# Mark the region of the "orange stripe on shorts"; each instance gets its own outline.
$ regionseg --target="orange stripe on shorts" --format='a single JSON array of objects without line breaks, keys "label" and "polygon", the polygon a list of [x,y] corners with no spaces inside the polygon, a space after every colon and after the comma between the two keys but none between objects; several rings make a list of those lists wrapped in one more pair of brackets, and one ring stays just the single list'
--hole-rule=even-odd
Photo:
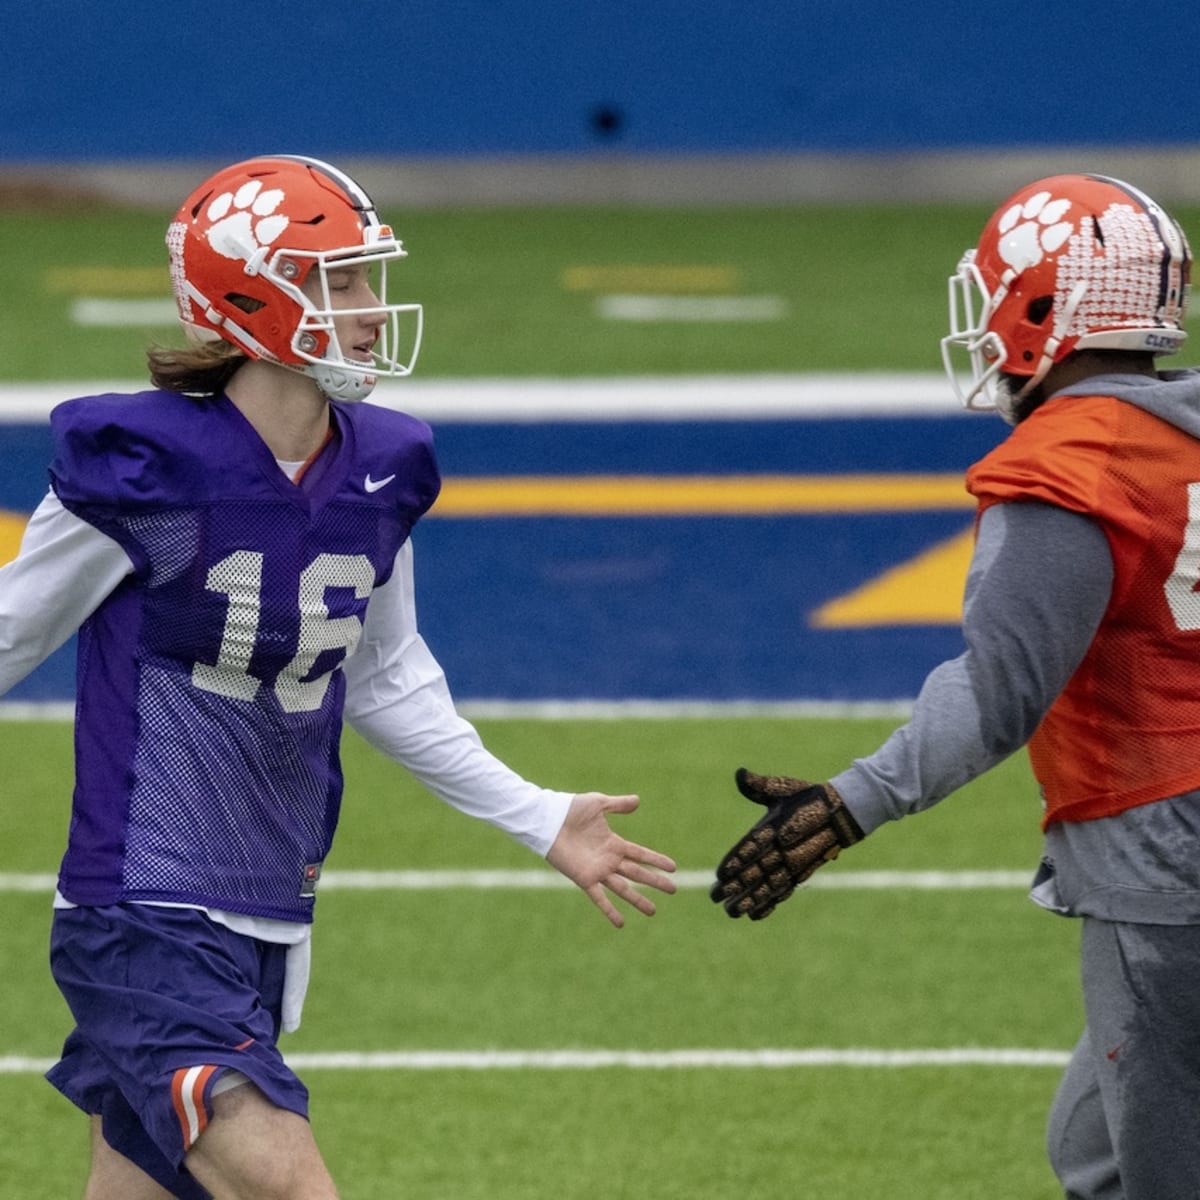
[{"label": "orange stripe on shorts", "polygon": [[171,1087],[173,1105],[180,1124],[185,1152],[190,1149],[208,1124],[208,1115],[204,1100],[204,1092],[209,1080],[218,1068],[214,1065],[178,1069],[174,1074]]}]

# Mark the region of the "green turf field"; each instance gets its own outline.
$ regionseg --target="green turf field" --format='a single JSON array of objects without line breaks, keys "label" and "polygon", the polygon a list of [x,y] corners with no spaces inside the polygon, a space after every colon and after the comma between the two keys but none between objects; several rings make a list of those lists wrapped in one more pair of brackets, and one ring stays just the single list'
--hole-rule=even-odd
[{"label": "green turf field", "polygon": [[[319,901],[314,976],[303,1028],[286,1042],[291,1053],[638,1051],[1067,1049],[1078,1029],[1073,926],[1034,909],[1020,889],[932,891],[810,888],[760,925],[729,921],[695,883],[752,815],[728,783],[735,765],[826,774],[885,737],[893,721],[743,718],[478,722],[488,744],[517,768],[553,786],[640,791],[643,809],[620,824],[624,833],[671,852],[692,879],[650,922],[635,915],[617,932],[574,890],[329,890]],[[1042,1123],[1059,1072],[1052,1066],[848,1066],[836,1059],[825,1066],[311,1069],[314,1127],[348,1200],[388,1200],[405,1195],[468,1200],[629,1196],[646,1189],[672,1200],[737,1196],[750,1179],[759,1195],[801,1190],[832,1200],[1055,1196],[1041,1149]],[[348,799],[330,872],[391,869],[527,869],[541,864],[497,833],[443,808],[351,734],[346,743]],[[884,830],[823,872],[1033,870],[1038,851],[1036,803],[1024,761],[1016,758],[928,816]],[[64,838],[70,777],[70,732],[63,723],[0,723],[5,803],[0,808],[0,872],[52,873]],[[32,1071],[0,1074],[0,1109],[8,1115],[0,1162],[4,1194],[39,1200],[78,1194],[87,1159],[82,1119]],[[0,965],[7,983],[2,1056],[52,1057],[69,1021],[44,963],[49,901],[45,894],[9,894]]]}]

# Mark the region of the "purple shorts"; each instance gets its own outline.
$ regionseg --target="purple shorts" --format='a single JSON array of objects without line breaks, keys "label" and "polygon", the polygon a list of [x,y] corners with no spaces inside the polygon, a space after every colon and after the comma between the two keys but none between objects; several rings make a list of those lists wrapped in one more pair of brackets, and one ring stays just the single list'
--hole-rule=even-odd
[{"label": "purple shorts", "polygon": [[284,1062],[277,1046],[287,947],[246,937],[216,923],[199,910],[132,905],[56,909],[51,940],[51,971],[77,1023],[65,1043],[61,1059],[46,1075],[50,1082],[83,1111],[101,1117],[105,1141],[181,1200],[203,1200],[207,1195],[182,1168],[183,1159],[212,1116],[212,1088],[230,1068],[249,1078],[275,1105],[307,1117],[308,1091]]}]

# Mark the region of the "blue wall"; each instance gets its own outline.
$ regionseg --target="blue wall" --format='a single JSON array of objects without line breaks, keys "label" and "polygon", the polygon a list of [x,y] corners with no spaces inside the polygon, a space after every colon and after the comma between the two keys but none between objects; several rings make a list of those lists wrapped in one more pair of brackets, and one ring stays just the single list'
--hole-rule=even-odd
[{"label": "blue wall", "polygon": [[0,89],[0,160],[77,162],[237,156],[299,146],[324,155],[426,156],[520,154],[895,151],[1101,143],[1153,147],[1200,143],[1200,5],[1148,6],[1107,0],[1074,7],[1013,0],[993,4],[913,5],[907,0],[553,0],[427,0],[346,4],[300,0],[123,1],[49,0],[6,23]]}]

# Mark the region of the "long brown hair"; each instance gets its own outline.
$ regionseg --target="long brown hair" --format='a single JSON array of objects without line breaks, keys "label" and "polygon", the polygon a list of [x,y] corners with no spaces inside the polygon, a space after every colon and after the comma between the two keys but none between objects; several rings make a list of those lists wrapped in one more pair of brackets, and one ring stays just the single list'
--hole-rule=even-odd
[{"label": "long brown hair", "polygon": [[199,343],[182,348],[153,346],[147,350],[147,358],[150,380],[158,388],[194,395],[217,395],[222,393],[233,374],[248,360],[246,355],[230,343],[223,341]]}]

